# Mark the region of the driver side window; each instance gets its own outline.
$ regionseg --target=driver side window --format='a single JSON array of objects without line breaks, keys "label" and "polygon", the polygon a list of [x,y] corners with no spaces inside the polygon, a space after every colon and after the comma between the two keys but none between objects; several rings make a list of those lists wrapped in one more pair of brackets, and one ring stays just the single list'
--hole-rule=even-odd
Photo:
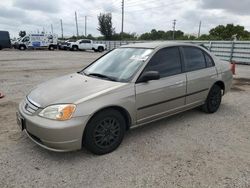
[{"label": "driver side window", "polygon": [[22,42],[28,42],[29,41],[29,37],[25,37]]},{"label": "driver side window", "polygon": [[173,75],[178,74],[182,72],[180,55],[179,48],[177,47],[172,47],[168,48],[160,49],[151,59],[147,65],[144,70],[144,72],[149,71],[158,71],[160,75],[161,78]]}]

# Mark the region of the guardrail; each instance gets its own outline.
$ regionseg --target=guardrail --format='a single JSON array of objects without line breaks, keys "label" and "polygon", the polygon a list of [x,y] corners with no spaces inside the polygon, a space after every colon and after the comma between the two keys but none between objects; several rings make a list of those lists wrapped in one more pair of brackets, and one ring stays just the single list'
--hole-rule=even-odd
[{"label": "guardrail", "polygon": [[[198,44],[202,44],[207,47],[210,51],[220,58],[220,59],[228,61],[234,61],[237,63],[246,64],[250,65],[250,41],[177,41],[175,42],[180,42]],[[108,50],[110,50],[118,47],[124,45],[134,43],[152,42],[154,41],[95,41],[95,43],[100,43],[105,44]]]}]

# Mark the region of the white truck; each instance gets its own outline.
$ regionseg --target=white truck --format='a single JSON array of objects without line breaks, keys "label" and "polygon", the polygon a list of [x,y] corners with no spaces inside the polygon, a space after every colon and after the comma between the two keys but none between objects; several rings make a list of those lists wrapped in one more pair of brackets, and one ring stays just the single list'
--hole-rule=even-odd
[{"label": "white truck", "polygon": [[17,48],[21,50],[25,50],[29,48],[47,48],[50,50],[52,50],[57,49],[58,37],[56,34],[29,34],[20,39],[19,40],[15,46]]},{"label": "white truck", "polygon": [[80,50],[94,50],[96,52],[104,52],[102,51],[106,50],[106,45],[104,44],[99,44],[95,43],[91,40],[87,39],[81,39],[79,40],[75,41],[77,42],[72,42],[68,43],[68,49],[75,51]]}]

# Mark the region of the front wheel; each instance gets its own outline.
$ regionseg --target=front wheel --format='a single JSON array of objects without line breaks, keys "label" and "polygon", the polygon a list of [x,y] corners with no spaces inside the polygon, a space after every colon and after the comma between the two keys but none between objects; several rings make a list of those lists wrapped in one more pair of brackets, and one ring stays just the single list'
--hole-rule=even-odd
[{"label": "front wheel", "polygon": [[108,109],[100,112],[93,117],[87,125],[85,129],[83,140],[83,144],[86,148],[87,149],[93,153],[99,155],[105,154],[113,151],[119,146],[123,139],[125,133],[126,123],[124,118],[120,112],[116,110],[110,109]]},{"label": "front wheel", "polygon": [[73,46],[72,49],[74,51],[78,51],[78,46]]},{"label": "front wheel", "polygon": [[22,44],[19,48],[19,50],[23,50],[22,51],[26,49],[27,48],[23,45]]},{"label": "front wheel", "polygon": [[222,97],[222,90],[220,86],[216,85],[214,85],[210,90],[204,105],[203,104],[201,108],[204,112],[208,113],[212,113],[216,112],[219,108],[221,103]]},{"label": "front wheel", "polygon": [[51,45],[50,47],[49,45],[49,50],[53,51],[55,49],[53,45]]}]

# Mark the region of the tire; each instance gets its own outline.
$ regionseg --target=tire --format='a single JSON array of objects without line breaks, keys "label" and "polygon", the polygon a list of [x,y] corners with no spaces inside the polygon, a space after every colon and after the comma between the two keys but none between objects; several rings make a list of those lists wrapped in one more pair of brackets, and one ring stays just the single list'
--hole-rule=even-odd
[{"label": "tire", "polygon": [[84,145],[86,149],[95,154],[100,155],[106,154],[111,152],[115,150],[121,143],[123,139],[125,133],[126,127],[126,123],[124,118],[120,112],[116,110],[111,109],[107,109],[100,112],[95,115],[90,121],[87,125],[84,132],[83,141],[83,145]]},{"label": "tire", "polygon": [[2,50],[2,46],[0,46],[0,50]]},{"label": "tire", "polygon": [[49,50],[53,51],[55,49],[54,46],[50,45],[52,46],[49,46]]},{"label": "tire", "polygon": [[99,46],[98,48],[98,52],[103,52],[104,50],[104,48]]},{"label": "tire", "polygon": [[202,111],[206,112],[207,113],[215,113],[219,108],[221,103],[222,97],[222,91],[221,87],[215,84],[215,86],[214,84],[210,90],[204,105],[201,106]]},{"label": "tire", "polygon": [[22,46],[19,46],[19,50],[23,50],[21,51],[26,50],[26,47],[24,45],[20,45]]},{"label": "tire", "polygon": [[78,47],[77,46],[73,46],[72,49],[74,51],[78,51]]}]

